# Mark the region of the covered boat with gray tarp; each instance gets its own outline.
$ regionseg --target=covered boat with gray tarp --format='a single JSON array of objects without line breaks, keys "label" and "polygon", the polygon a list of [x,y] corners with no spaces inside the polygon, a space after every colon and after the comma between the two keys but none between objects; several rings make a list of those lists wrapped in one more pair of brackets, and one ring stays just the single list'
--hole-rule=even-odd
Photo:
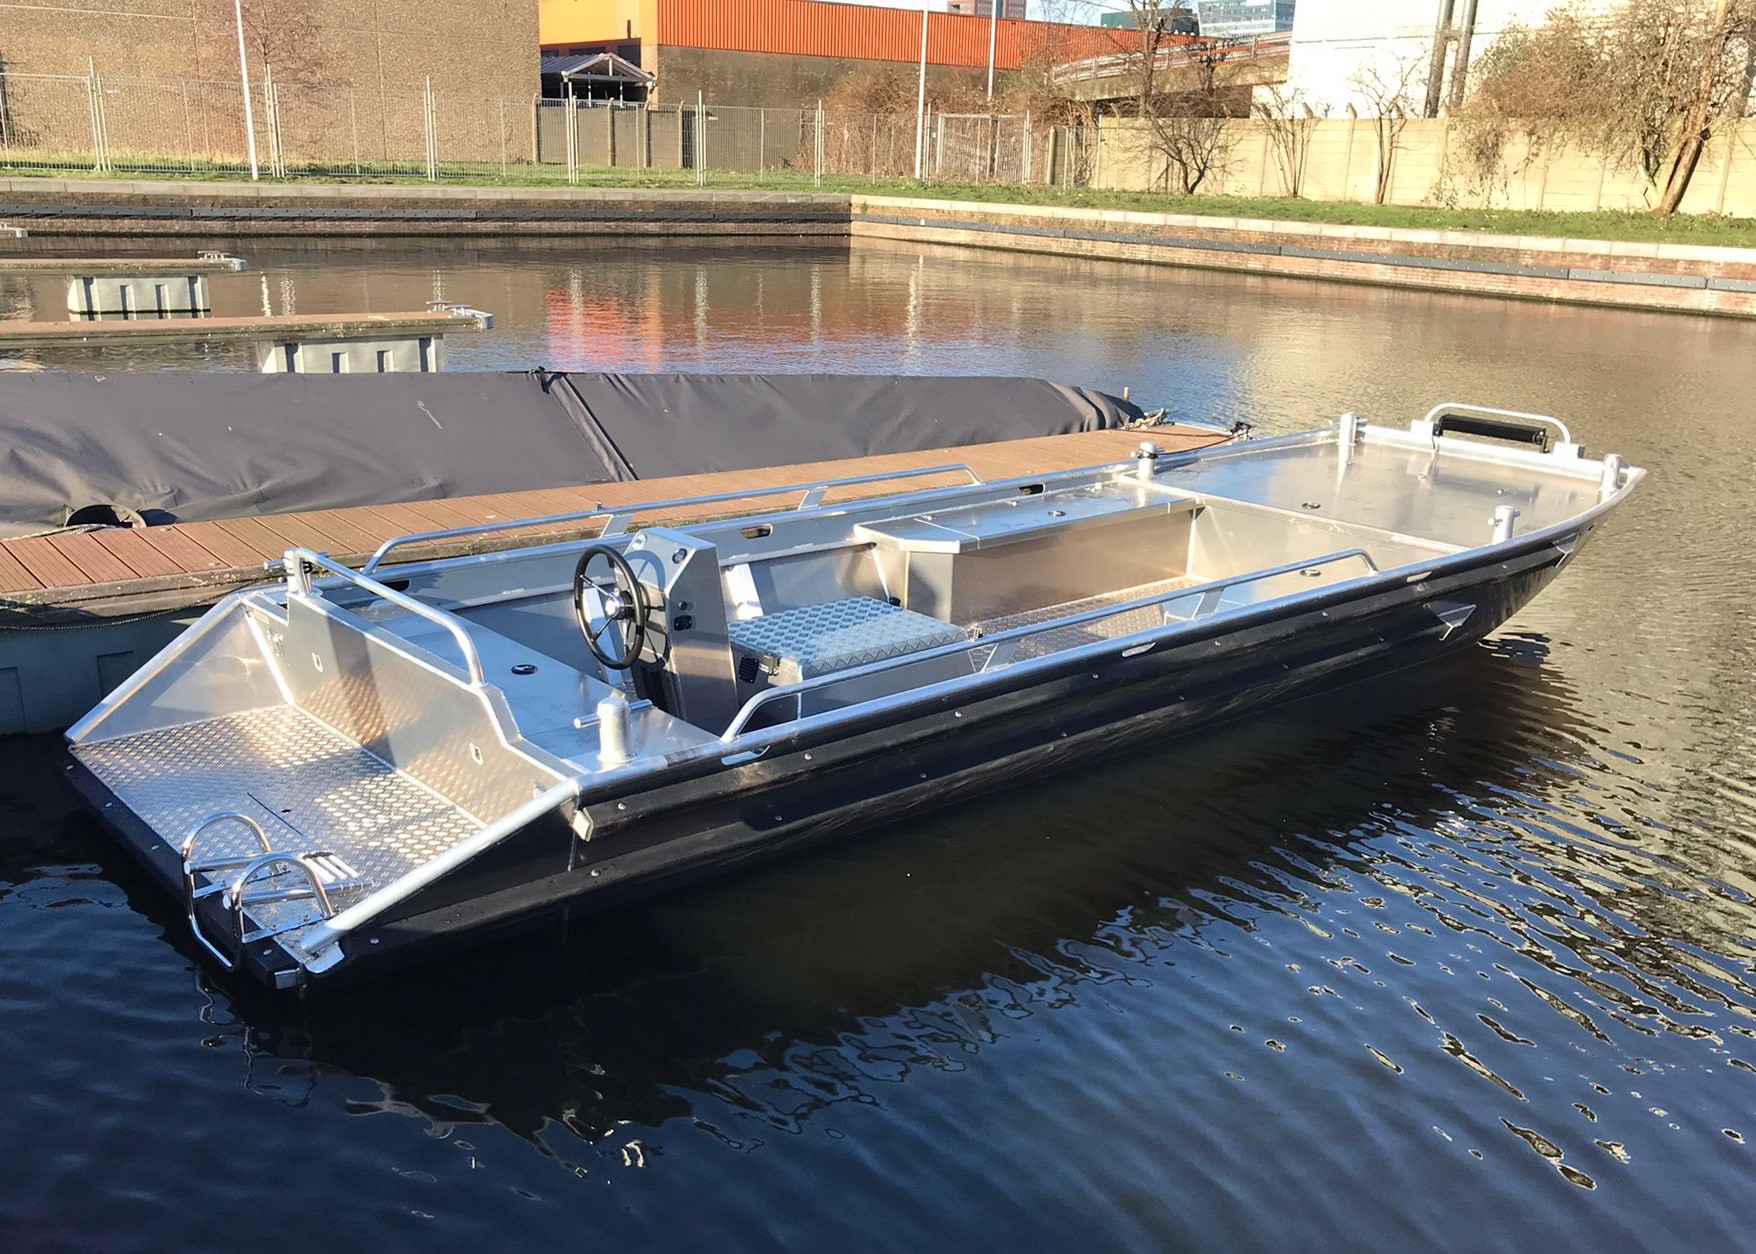
[{"label": "covered boat with gray tarp", "polygon": [[1031,378],[781,374],[625,374],[537,371],[353,375],[0,373],[0,539],[95,523],[141,526],[449,498],[772,466],[780,456],[798,462],[840,459],[1144,424],[1150,417],[1122,397]]},{"label": "covered boat with gray tarp", "polygon": [[1613,455],[1590,457],[1554,419],[1448,404],[1401,430],[1344,417],[1327,429],[1165,457],[1148,444],[1134,460],[1034,478],[919,489],[902,476],[797,485],[789,509],[680,526],[637,522],[748,501],[658,502],[606,514],[594,541],[543,541],[445,560],[404,560],[419,544],[518,525],[402,537],[356,571],[309,550],[287,553],[284,582],[231,595],[69,731],[72,774],[99,814],[185,905],[193,934],[217,962],[281,988],[336,978],[559,906],[603,904],[859,827],[875,825],[1156,733],[1180,732],[1321,686],[1426,660],[1480,640],[1543,588],[1644,476]]}]

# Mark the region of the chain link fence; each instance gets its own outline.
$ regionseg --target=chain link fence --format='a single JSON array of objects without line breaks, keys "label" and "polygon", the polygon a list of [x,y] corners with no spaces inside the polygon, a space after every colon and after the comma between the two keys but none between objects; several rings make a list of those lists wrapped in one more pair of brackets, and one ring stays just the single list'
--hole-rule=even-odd
[{"label": "chain link fence", "polygon": [[0,169],[112,173],[245,175],[250,172],[252,128],[257,165],[263,177],[328,179],[418,177],[430,180],[707,183],[762,177],[819,184],[921,178],[960,182],[1080,184],[1090,177],[1084,139],[1075,128],[1033,126],[1029,115],[895,115],[826,111],[820,104],[799,108],[761,108],[697,102],[639,104],[537,97],[475,97],[431,85],[379,90],[276,82],[270,72],[251,84],[248,110],[238,81],[112,80],[102,75],[60,76],[0,73]]}]

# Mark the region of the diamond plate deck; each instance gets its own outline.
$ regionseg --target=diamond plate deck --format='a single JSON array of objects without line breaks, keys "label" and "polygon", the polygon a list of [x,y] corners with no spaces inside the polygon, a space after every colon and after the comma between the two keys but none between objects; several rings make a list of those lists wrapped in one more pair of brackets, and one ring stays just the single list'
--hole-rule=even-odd
[{"label": "diamond plate deck", "polygon": [[[315,719],[292,707],[274,707],[225,718],[76,747],[77,755],[127,806],[175,848],[201,819],[217,811],[241,811],[258,820],[275,851],[329,850],[339,855],[375,885],[386,884],[477,831],[479,826],[469,815]],[[256,852],[255,844],[239,824],[215,829],[202,840],[201,852],[213,856]]]},{"label": "diamond plate deck", "polygon": [[780,683],[794,682],[969,639],[960,627],[868,597],[851,597],[823,604],[805,606],[731,624],[728,632],[735,647],[751,654],[771,654],[781,661]]}]

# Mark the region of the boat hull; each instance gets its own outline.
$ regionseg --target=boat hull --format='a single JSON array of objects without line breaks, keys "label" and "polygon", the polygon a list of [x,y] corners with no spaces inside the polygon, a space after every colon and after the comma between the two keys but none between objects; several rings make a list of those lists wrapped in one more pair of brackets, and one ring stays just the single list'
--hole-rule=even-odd
[{"label": "boat hull", "polygon": [[[273,985],[335,982],[392,967],[445,944],[480,938],[560,909],[600,909],[724,873],[844,835],[881,826],[1136,748],[1143,740],[1175,737],[1347,682],[1420,665],[1471,646],[1515,614],[1571,559],[1591,528],[1557,540],[1507,546],[1443,577],[1331,602],[1293,606],[1242,626],[1228,625],[1159,645],[1119,644],[1099,658],[1082,657],[1014,689],[963,700],[951,697],[830,739],[786,741],[755,760],[727,766],[717,759],[656,779],[642,789],[581,798],[590,827],[548,815],[341,942],[342,960],[315,975],[272,945],[233,953],[239,968]],[[97,813],[172,891],[182,890],[182,860],[76,759],[68,770]],[[210,899],[206,934],[225,935],[225,921]]]}]

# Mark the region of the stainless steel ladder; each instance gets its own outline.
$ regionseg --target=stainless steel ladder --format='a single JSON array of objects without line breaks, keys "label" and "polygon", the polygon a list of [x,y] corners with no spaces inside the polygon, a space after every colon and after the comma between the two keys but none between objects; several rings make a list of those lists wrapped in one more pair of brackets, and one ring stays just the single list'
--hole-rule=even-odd
[{"label": "stainless steel ladder", "polygon": [[[373,883],[330,849],[275,850],[257,819],[238,811],[223,811],[208,815],[191,827],[181,843],[186,913],[195,940],[229,971],[235,962],[206,936],[198,919],[197,902],[218,894],[231,919],[233,943],[238,948],[334,917],[337,911],[333,896],[354,889],[371,889]],[[226,824],[242,824],[261,849],[247,854],[226,854],[198,861],[195,850],[202,837]],[[251,908],[295,901],[310,901],[314,907],[273,924],[246,925],[246,912]],[[303,882],[286,884],[287,876],[296,876]],[[197,886],[197,876],[205,877],[208,883]]]}]

